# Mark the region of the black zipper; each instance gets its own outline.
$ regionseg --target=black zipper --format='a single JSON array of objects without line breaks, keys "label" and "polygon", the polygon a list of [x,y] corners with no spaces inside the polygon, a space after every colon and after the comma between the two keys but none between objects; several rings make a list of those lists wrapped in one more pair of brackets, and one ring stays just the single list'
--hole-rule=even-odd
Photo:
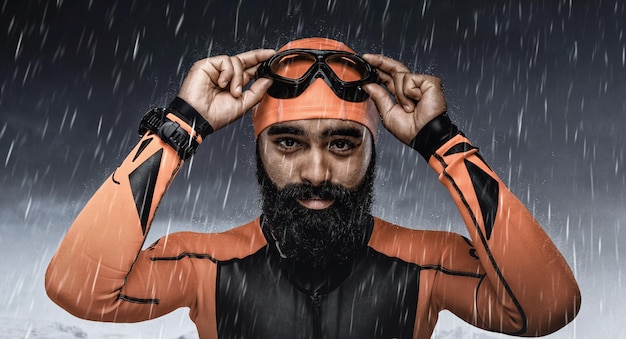
[{"label": "black zipper", "polygon": [[314,293],[315,294],[311,295],[311,299],[313,304],[314,329],[313,330],[314,335],[314,339],[320,339],[322,338],[321,323],[321,315],[320,298],[318,294]]}]

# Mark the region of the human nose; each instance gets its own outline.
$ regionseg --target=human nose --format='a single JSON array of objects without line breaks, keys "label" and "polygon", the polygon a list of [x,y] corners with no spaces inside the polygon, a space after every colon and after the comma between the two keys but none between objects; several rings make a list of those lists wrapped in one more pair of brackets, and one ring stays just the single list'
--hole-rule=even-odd
[{"label": "human nose", "polygon": [[327,156],[324,151],[316,149],[312,149],[306,157],[304,157],[300,167],[300,175],[302,182],[307,183],[313,186],[318,186],[327,181],[330,181],[331,177],[330,169]]}]

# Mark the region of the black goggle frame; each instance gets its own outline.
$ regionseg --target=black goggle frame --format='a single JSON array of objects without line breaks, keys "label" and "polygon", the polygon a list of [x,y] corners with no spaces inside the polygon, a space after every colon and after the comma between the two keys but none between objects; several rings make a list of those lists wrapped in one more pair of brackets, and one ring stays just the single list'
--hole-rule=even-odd
[{"label": "black goggle frame", "polygon": [[[363,90],[362,85],[369,83],[375,83],[380,82],[376,68],[359,56],[350,52],[331,50],[301,49],[290,49],[278,53],[273,56],[261,64],[257,71],[256,78],[265,77],[273,79],[273,83],[268,90],[267,94],[275,98],[281,99],[294,98],[302,94],[316,79],[322,78],[338,97],[344,100],[352,102],[362,102],[368,99],[369,95]],[[305,73],[298,78],[288,78],[275,73],[272,67],[276,62],[280,62],[284,57],[299,54],[307,55],[314,57],[315,61]],[[345,81],[338,77],[326,61],[329,57],[339,57],[344,58],[354,63],[358,68],[362,68],[361,75],[361,79],[354,81]]]}]

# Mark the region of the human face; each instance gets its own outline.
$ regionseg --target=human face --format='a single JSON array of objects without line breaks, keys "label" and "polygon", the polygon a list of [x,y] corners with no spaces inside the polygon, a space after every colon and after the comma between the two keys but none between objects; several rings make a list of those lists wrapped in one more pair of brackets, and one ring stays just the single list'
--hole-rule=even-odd
[{"label": "human face", "polygon": [[[259,136],[259,151],[261,160],[268,176],[279,189],[291,184],[307,184],[313,186],[318,186],[325,182],[341,186],[347,189],[354,189],[363,180],[372,156],[372,138],[369,130],[357,122],[334,119],[314,119],[283,122],[275,124],[265,129]],[[315,196],[305,199],[298,199],[298,203],[306,208],[314,210],[322,210],[331,206],[335,201]]]}]

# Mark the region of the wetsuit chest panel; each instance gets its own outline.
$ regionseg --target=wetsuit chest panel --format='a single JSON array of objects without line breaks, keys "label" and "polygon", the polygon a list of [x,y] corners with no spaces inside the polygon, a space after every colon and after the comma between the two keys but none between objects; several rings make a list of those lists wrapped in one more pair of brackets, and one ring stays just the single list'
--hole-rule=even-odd
[{"label": "wetsuit chest panel", "polygon": [[369,248],[366,254],[345,280],[335,286],[327,293],[318,295],[294,285],[278,266],[272,264],[270,251],[265,248],[246,258],[219,263],[216,302],[217,318],[219,338],[304,338],[412,338],[415,317],[419,274],[417,265],[407,263],[398,259],[388,257]]},{"label": "wetsuit chest panel", "polygon": [[218,333],[219,339],[286,338],[305,339],[312,338],[313,322],[313,310],[311,298],[298,290],[281,274],[280,270],[272,269],[269,258],[269,248],[265,247],[256,253],[241,260],[233,260],[218,264],[216,303]]}]

